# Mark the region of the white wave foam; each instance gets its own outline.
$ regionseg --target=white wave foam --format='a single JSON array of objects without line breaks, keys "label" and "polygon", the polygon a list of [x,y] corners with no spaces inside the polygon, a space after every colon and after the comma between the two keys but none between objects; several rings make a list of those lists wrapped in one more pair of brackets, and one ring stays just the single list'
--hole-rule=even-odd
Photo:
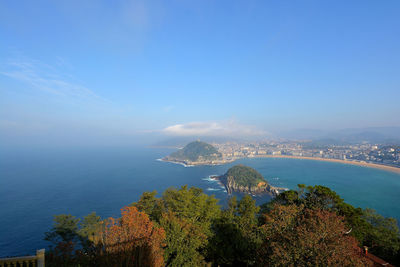
[{"label": "white wave foam", "polygon": [[211,175],[205,178],[202,178],[202,180],[210,182],[214,182],[212,183],[217,182],[218,182],[218,180],[214,178],[211,177],[215,176],[217,175]]},{"label": "white wave foam", "polygon": [[207,191],[219,191],[222,189],[216,188],[209,188],[211,187],[207,188]]}]

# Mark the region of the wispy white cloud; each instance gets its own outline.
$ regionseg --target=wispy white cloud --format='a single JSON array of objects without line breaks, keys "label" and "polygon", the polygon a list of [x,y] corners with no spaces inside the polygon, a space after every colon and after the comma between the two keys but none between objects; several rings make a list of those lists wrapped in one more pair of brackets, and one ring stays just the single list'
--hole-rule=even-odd
[{"label": "wispy white cloud", "polygon": [[229,136],[234,137],[257,136],[262,136],[268,134],[267,132],[258,129],[254,126],[240,124],[234,121],[226,121],[224,122],[192,122],[184,124],[180,124],[172,125],[163,129],[162,131],[164,134],[176,136]]},{"label": "wispy white cloud", "polygon": [[55,95],[79,98],[102,99],[102,98],[86,87],[77,82],[68,74],[60,70],[53,66],[35,60],[26,59],[22,60],[12,60],[3,65],[0,74],[25,83],[32,87]]}]

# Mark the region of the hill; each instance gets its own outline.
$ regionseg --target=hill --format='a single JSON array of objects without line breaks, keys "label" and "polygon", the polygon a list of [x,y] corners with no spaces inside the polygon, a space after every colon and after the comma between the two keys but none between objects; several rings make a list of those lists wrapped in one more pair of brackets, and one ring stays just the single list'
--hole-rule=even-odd
[{"label": "hill", "polygon": [[263,177],[259,172],[252,168],[241,164],[232,167],[227,171],[225,175],[229,177],[233,177],[235,181],[238,185],[245,186],[258,186],[259,183],[266,183],[265,179]]},{"label": "hill", "polygon": [[199,141],[195,141],[188,144],[183,148],[177,151],[172,153],[168,156],[167,156],[162,160],[167,161],[179,163],[182,163],[186,165],[195,165],[214,164],[218,164],[227,163],[223,159],[222,154],[213,146],[207,143]]},{"label": "hill", "polygon": [[219,180],[223,183],[229,195],[233,192],[239,192],[251,194],[268,194],[276,196],[281,192],[287,190],[285,189],[271,186],[263,177],[259,172],[252,168],[241,164],[231,167],[223,176],[213,177]]}]

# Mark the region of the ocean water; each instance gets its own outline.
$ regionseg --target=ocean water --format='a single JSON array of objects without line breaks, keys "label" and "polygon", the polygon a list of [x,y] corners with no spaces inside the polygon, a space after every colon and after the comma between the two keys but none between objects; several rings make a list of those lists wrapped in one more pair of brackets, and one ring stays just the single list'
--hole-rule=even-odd
[{"label": "ocean water", "polygon": [[[382,170],[337,163],[295,159],[243,159],[227,165],[187,167],[177,164],[162,162],[156,160],[174,151],[170,149],[136,147],[104,148],[66,149],[20,149],[14,150],[6,149],[0,150],[0,257],[33,254],[37,249],[46,248],[50,243],[43,241],[44,233],[51,228],[53,215],[66,213],[81,217],[94,211],[103,218],[111,216],[119,216],[122,207],[138,200],[142,192],[157,190],[159,193],[170,187],[179,187],[183,185],[200,187],[208,194],[217,196],[222,206],[226,204],[228,196],[223,188],[215,181],[211,180],[208,176],[222,174],[234,164],[242,163],[257,169],[272,185],[294,189],[300,183],[311,185],[318,184],[328,186],[338,193],[348,202],[356,206],[373,208],[383,215],[400,219],[400,175]],[[269,201],[269,197],[265,196],[256,198],[258,204]]]}]

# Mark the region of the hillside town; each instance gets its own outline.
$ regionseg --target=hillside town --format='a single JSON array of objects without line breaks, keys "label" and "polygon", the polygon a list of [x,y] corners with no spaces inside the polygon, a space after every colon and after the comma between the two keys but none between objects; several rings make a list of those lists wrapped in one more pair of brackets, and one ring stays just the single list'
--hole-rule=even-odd
[{"label": "hillside town", "polygon": [[345,145],[332,145],[327,144],[321,145],[310,142],[305,142],[285,141],[281,142],[277,141],[265,141],[261,142],[238,142],[212,143],[222,154],[225,159],[230,159],[247,158],[268,156],[284,156],[311,157],[330,159],[334,159],[350,161],[355,161],[379,164],[396,167],[400,167],[400,145],[369,144],[369,143]]}]

